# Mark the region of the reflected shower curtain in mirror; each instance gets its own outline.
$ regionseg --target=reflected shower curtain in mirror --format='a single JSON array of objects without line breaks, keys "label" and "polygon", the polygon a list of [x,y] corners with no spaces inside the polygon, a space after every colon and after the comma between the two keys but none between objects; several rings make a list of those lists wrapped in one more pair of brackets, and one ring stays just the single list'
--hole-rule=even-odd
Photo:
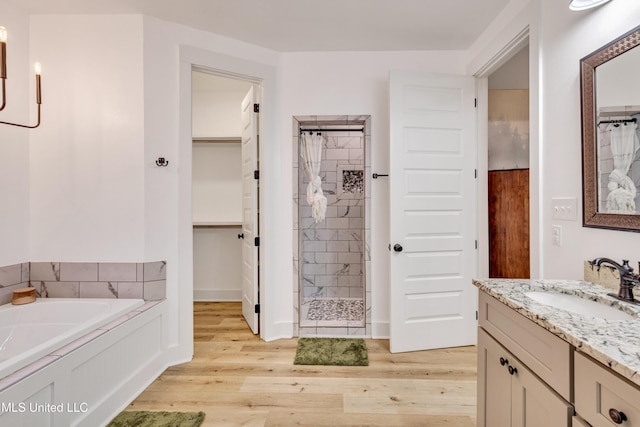
[{"label": "reflected shower curtain in mirror", "polygon": [[637,191],[632,179],[628,175],[629,170],[635,156],[636,152],[640,146],[636,132],[637,127],[636,123],[626,123],[623,125],[615,125],[611,126],[611,149],[613,156],[614,170],[610,173],[609,178],[608,188],[610,192],[607,198],[607,211],[611,213],[635,213],[636,208],[634,199]]},{"label": "reflected shower curtain in mirror", "polygon": [[303,161],[304,169],[309,182],[307,189],[307,201],[312,209],[312,216],[316,223],[323,221],[325,217],[327,202],[327,198],[323,195],[322,182],[320,176],[321,159],[323,144],[323,136],[319,133],[315,134],[310,132],[302,134],[301,149],[301,157]]}]

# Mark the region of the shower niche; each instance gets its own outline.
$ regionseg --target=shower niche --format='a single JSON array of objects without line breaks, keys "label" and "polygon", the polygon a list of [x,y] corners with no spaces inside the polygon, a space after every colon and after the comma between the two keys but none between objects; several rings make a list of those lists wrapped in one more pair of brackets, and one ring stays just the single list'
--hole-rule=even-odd
[{"label": "shower niche", "polygon": [[[293,232],[294,254],[294,279],[297,284],[294,294],[294,312],[298,314],[295,329],[298,336],[370,336],[370,287],[369,283],[370,259],[369,251],[370,229],[370,116],[295,116],[293,120],[293,148],[294,228]],[[319,208],[325,204],[326,197],[326,210]]]}]

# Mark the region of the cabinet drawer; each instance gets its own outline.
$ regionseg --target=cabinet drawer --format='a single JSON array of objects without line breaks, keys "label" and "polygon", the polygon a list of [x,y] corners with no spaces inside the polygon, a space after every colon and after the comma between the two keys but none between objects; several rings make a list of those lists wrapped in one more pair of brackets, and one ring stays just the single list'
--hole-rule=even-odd
[{"label": "cabinet drawer", "polygon": [[621,423],[626,427],[640,427],[640,389],[615,374],[582,354],[575,352],[575,405],[577,413],[594,427],[608,427],[617,425],[609,415],[609,410],[614,409],[625,414],[627,420]]},{"label": "cabinet drawer", "polygon": [[567,401],[572,401],[571,390],[571,345],[564,341],[484,292],[480,292],[479,299],[479,325],[488,332],[505,346],[518,358]]}]

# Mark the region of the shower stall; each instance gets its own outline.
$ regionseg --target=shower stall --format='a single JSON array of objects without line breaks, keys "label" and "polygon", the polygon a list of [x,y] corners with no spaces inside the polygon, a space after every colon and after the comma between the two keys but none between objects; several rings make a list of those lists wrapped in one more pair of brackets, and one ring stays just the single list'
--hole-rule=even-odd
[{"label": "shower stall", "polygon": [[367,316],[370,311],[370,290],[368,278],[370,269],[369,242],[370,179],[371,175],[369,158],[370,132],[369,116],[298,116],[293,119],[294,194],[294,277],[298,286],[294,298],[294,307],[298,315],[297,336],[370,336],[370,320]]}]

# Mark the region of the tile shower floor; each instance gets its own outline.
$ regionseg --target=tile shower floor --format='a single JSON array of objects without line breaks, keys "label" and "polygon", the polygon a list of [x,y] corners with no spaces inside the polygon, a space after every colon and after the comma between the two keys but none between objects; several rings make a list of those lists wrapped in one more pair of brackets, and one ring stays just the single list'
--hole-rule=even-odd
[{"label": "tile shower floor", "polygon": [[327,327],[364,326],[365,318],[365,311],[364,300],[360,298],[311,298],[303,301],[302,306],[300,324],[301,327],[309,326],[318,327],[316,326]]}]

